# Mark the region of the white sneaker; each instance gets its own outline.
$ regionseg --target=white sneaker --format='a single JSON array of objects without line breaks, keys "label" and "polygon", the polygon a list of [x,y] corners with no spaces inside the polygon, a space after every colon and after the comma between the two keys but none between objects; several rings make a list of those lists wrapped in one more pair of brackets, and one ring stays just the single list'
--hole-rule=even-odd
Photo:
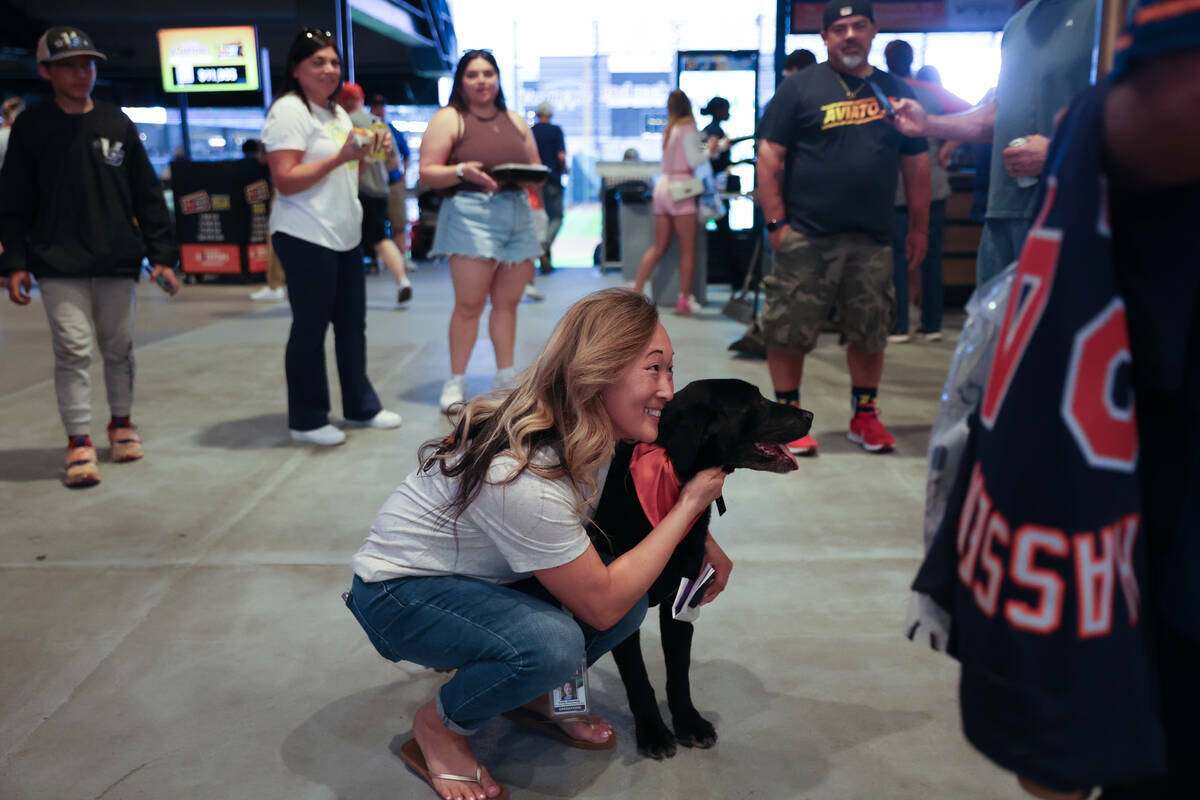
[{"label": "white sneaker", "polygon": [[515,386],[517,375],[514,368],[510,367],[508,368],[499,370],[494,378],[492,385],[492,390],[505,389]]},{"label": "white sneaker", "polygon": [[926,342],[937,342],[942,341],[943,337],[941,331],[931,331],[922,333],[921,335]]},{"label": "white sneaker", "polygon": [[345,440],[347,435],[341,430],[330,423],[315,429],[303,431],[292,429],[288,430],[293,440],[300,442],[325,446],[341,445]]},{"label": "white sneaker", "polygon": [[401,426],[402,419],[400,415],[394,412],[387,410],[381,410],[372,418],[365,420],[346,420],[347,424],[354,427],[382,429],[392,429]]},{"label": "white sneaker", "polygon": [[524,291],[524,296],[532,300],[537,301],[544,300],[544,294],[537,289],[534,284],[526,284]]},{"label": "white sneaker", "polygon": [[443,412],[449,412],[452,406],[465,400],[465,376],[452,376],[444,383],[439,402],[440,407]]},{"label": "white sneaker", "polygon": [[249,300],[261,302],[280,302],[286,300],[286,291],[283,287],[275,288],[264,286],[250,295]]},{"label": "white sneaker", "polygon": [[888,341],[892,343],[910,343],[913,337],[908,333],[896,333],[888,335]]}]

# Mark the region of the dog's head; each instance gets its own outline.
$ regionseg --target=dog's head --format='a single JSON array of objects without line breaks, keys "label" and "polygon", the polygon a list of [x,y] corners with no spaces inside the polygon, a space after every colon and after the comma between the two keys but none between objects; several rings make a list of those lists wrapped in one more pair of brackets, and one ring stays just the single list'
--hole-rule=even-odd
[{"label": "dog's head", "polygon": [[685,481],[700,470],[714,466],[723,466],[727,472],[737,468],[784,473],[798,468],[786,445],[808,433],[812,422],[813,413],[796,407],[766,400],[751,383],[735,379],[705,379],[692,382],[677,392],[663,410],[656,443],[665,449],[681,479]]}]

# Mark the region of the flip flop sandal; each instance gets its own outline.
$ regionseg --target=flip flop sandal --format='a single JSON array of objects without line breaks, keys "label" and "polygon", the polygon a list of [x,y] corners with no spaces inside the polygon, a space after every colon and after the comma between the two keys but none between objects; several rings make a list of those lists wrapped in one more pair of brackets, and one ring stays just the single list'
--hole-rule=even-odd
[{"label": "flip flop sandal", "polygon": [[[440,773],[431,774],[416,739],[412,738],[404,743],[401,748],[401,758],[410,769],[420,777],[441,797],[442,793],[434,787],[433,780],[450,780],[471,783],[479,783],[482,776],[482,769],[477,765],[475,776],[471,777]],[[499,794],[487,800],[508,800],[509,794],[507,787],[501,786]]]},{"label": "flip flop sandal", "polygon": [[95,485],[100,482],[98,470],[98,457],[93,447],[77,447],[69,449],[66,457],[64,482],[67,487],[74,488],[81,488]]},{"label": "flip flop sandal", "polygon": [[108,435],[112,449],[112,457],[114,462],[126,462],[140,459],[145,455],[140,438],[133,427],[123,427],[108,430]]},{"label": "flip flop sandal", "polygon": [[520,725],[539,732],[571,747],[586,750],[608,750],[616,747],[616,731],[604,742],[596,742],[572,737],[554,721],[536,712],[523,708],[518,708],[501,714],[506,718]]}]

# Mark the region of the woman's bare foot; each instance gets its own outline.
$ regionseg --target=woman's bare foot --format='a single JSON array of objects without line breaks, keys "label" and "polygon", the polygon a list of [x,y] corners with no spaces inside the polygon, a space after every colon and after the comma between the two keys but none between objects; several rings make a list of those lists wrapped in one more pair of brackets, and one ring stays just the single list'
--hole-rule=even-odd
[{"label": "woman's bare foot", "polygon": [[[414,716],[413,728],[415,739],[420,747],[430,774],[452,774],[462,776],[473,776],[479,763],[467,743],[467,738],[448,729],[438,715],[435,701],[431,700],[420,708]],[[446,800],[487,800],[496,796],[501,792],[501,788],[491,777],[487,769],[483,767],[479,782],[434,779],[433,784],[436,791]]]},{"label": "woman's bare foot", "polygon": [[552,715],[550,694],[537,697],[523,707],[541,715],[555,723],[569,736],[575,739],[602,744],[610,740],[614,734],[613,729],[606,721],[595,715],[585,715],[586,721],[574,720],[560,720]]}]

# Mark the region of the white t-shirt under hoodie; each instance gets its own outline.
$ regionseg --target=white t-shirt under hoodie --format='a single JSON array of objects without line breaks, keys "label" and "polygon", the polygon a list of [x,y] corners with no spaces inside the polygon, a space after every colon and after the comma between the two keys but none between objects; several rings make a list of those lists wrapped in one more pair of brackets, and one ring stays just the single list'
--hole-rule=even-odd
[{"label": "white t-shirt under hoodie", "polygon": [[[496,456],[477,497],[455,522],[446,508],[460,482],[446,477],[436,465],[430,472],[413,471],[382,506],[366,540],[350,562],[354,571],[364,582],[375,582],[401,577],[449,575],[462,575],[504,585],[530,576],[534,571],[568,564],[585,552],[590,543],[579,514],[593,514],[599,493],[582,512],[576,510],[583,499],[565,476],[551,481],[526,470],[513,483],[500,483],[512,475],[517,462],[509,455]],[[596,474],[598,492],[602,491],[609,464],[605,462]],[[553,464],[553,457],[541,451],[534,458],[535,464]]]},{"label": "white t-shirt under hoodie", "polygon": [[[340,252],[351,250],[361,242],[362,209],[358,199],[358,161],[351,161],[334,170],[306,190],[288,195],[277,192],[270,215],[269,228],[271,233],[283,233]],[[268,112],[261,136],[266,151],[293,150],[303,151],[302,163],[317,161],[337,154],[344,145],[352,126],[349,115],[338,105],[334,111],[308,103],[293,92],[275,101]]]}]

